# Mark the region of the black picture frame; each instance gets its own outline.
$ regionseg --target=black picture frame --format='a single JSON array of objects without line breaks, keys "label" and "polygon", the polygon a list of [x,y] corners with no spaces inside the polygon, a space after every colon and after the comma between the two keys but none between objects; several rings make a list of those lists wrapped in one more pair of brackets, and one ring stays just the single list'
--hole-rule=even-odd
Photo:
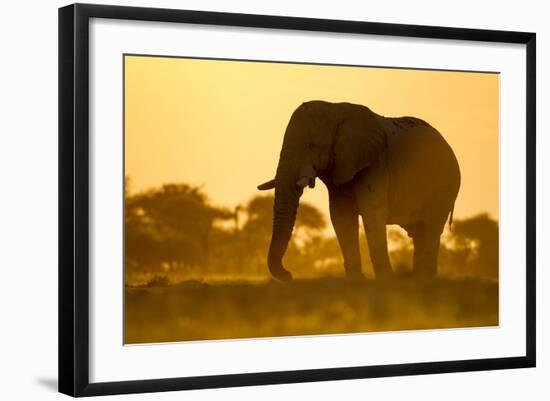
[{"label": "black picture frame", "polygon": [[[536,210],[535,198],[536,44],[536,33],[439,27],[290,17],[98,5],[74,4],[59,9],[59,343],[59,391],[72,396],[83,396],[164,391],[351,379],[534,367],[536,362],[535,270]],[[526,354],[522,356],[490,359],[459,360],[404,364],[236,374],[93,383],[89,379],[89,197],[89,99],[88,63],[89,59],[89,22],[91,18],[152,21],[214,25],[395,36],[524,44],[526,48],[526,202],[527,206],[526,215]]]}]

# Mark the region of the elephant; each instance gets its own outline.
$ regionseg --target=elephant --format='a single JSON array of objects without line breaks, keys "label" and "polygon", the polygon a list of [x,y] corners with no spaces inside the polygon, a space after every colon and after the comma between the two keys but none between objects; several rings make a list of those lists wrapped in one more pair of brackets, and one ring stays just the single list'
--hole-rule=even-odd
[{"label": "elephant", "polygon": [[342,253],[346,278],[363,279],[359,245],[359,216],[361,216],[376,280],[394,278],[388,252],[386,225],[397,224],[406,230],[414,245],[413,273],[416,278],[435,278],[437,274],[437,262],[442,232],[448,219],[451,227],[455,201],[460,187],[461,176],[457,159],[450,146],[439,132],[425,121],[412,117],[385,117],[362,105],[344,102],[336,103],[318,100],[301,103],[291,115],[284,136],[275,178],[258,186],[259,190],[275,189],[272,234],[267,259],[268,268],[273,277],[281,281],[292,281],[293,275],[283,265],[282,261],[292,234],[300,198],[306,186],[314,189],[316,177],[320,179],[328,189],[330,218]]}]

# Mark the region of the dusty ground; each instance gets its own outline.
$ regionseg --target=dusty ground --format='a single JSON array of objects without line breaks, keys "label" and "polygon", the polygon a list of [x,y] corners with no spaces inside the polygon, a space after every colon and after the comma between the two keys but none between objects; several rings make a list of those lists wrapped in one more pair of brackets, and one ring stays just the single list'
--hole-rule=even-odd
[{"label": "dusty ground", "polygon": [[498,283],[473,279],[463,280],[440,280],[419,283],[407,278],[382,283],[371,280],[353,283],[339,277],[307,280],[296,280],[290,283],[233,281],[213,282],[189,281],[174,285],[159,283],[145,287],[127,287],[125,301],[125,343],[171,342],[176,341],[244,338],[422,329],[488,326],[498,325]]}]

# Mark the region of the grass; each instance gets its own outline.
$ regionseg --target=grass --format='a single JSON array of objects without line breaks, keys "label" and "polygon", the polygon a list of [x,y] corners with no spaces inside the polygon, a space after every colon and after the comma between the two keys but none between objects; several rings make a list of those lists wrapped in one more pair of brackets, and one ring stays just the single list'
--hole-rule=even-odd
[{"label": "grass", "polygon": [[340,278],[304,279],[282,284],[271,280],[260,282],[236,281],[209,282],[205,281],[188,281],[173,285],[161,281],[139,287],[126,287],[125,308],[125,344],[143,343],[267,337],[425,329],[491,326],[498,325],[498,283],[477,279],[440,279],[432,281],[418,282],[406,277],[385,283],[372,280],[350,281]]}]

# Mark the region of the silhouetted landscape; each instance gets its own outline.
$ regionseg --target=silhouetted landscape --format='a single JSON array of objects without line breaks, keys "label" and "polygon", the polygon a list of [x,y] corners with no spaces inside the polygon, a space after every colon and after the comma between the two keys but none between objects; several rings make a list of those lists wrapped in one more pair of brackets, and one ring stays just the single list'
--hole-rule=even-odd
[{"label": "silhouetted landscape", "polygon": [[[364,235],[360,236],[363,271],[368,280],[355,281],[345,280],[340,248],[321,211],[304,202],[300,203],[293,235],[284,260],[296,279],[291,283],[281,283],[272,279],[267,268],[266,257],[272,230],[273,196],[256,196],[233,209],[213,204],[203,189],[179,182],[137,193],[125,192],[125,343],[137,343],[343,333],[440,328],[492,326],[498,324],[498,223],[485,214],[454,221],[452,231],[444,232],[439,256],[437,280],[419,281],[414,279],[411,272],[413,246],[406,233],[397,227],[388,226],[389,251],[395,275],[391,281],[375,281]],[[127,179],[125,190],[131,189],[131,181]]]}]

